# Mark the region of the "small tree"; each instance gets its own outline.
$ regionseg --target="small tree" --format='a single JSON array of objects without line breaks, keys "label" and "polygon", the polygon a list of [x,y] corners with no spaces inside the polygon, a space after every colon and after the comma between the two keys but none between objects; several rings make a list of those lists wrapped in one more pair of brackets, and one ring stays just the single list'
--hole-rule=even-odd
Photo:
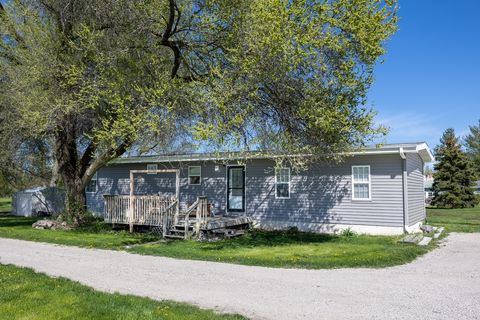
[{"label": "small tree", "polygon": [[449,128],[444,133],[440,141],[440,145],[436,147],[435,154],[437,162],[434,167],[435,168],[433,188],[434,196],[431,204],[445,208],[462,208],[475,206],[478,202],[475,197],[473,187],[475,179],[475,174],[470,161],[464,152],[463,152],[453,129]]},{"label": "small tree", "polygon": [[472,161],[478,178],[480,175],[480,119],[477,126],[469,126],[470,133],[465,139],[465,145],[467,154]]}]

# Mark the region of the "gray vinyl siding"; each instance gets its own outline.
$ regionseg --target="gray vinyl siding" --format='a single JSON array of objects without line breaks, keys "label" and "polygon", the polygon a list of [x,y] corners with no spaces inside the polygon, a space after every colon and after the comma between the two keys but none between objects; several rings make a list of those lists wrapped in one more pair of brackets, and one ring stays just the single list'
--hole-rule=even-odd
[{"label": "gray vinyl siding", "polygon": [[[219,171],[215,171],[215,163],[211,162],[204,163],[193,163],[167,164],[169,165],[158,164],[158,169],[181,168],[180,179],[180,206],[183,209],[195,201],[198,196],[204,195],[208,197],[209,201],[213,206],[214,212],[219,213],[225,211],[225,168],[219,164]],[[103,195],[129,195],[130,191],[129,178],[129,174],[130,170],[146,170],[148,164],[121,164],[107,166],[100,169],[97,174],[97,192],[93,193],[87,193],[87,204],[90,210],[99,215],[103,215]],[[161,194],[168,195],[175,195],[175,174],[171,173],[149,174],[135,174],[135,195]],[[188,185],[188,166],[193,166],[196,165],[201,165],[201,185]]]},{"label": "gray vinyl siding", "polygon": [[[337,165],[312,165],[308,170],[299,172],[291,171],[291,188],[290,199],[276,199],[275,192],[274,162],[270,160],[251,160],[246,163],[246,214],[258,221],[291,224],[306,223],[315,226],[322,224],[341,224],[375,226],[401,227],[403,223],[402,172],[402,163],[399,155],[368,155],[349,158]],[[195,163],[175,163],[167,165],[158,164],[159,169],[177,167],[181,169],[180,193],[181,207],[185,208],[188,204],[194,202],[197,196],[206,195],[215,213],[224,213],[226,209],[226,164],[207,161]],[[147,164],[119,164],[107,166],[99,170],[97,180],[97,193],[87,193],[87,203],[90,209],[100,215],[103,215],[103,194],[129,194],[129,170],[146,170]],[[135,177],[135,194],[155,194],[160,193],[173,195],[175,191],[175,174],[162,174],[154,175],[142,174]],[[351,189],[352,165],[371,165],[371,200],[352,200]],[[188,165],[201,165],[202,169],[201,185],[188,185]]]},{"label": "gray vinyl siding", "polygon": [[[402,172],[401,158],[397,155],[378,155],[374,156],[358,156],[347,159],[344,163],[332,166],[322,165],[311,166],[307,171],[299,172],[292,172],[290,199],[276,199],[275,194],[273,161],[261,160],[247,167],[247,213],[257,220],[281,223],[289,223],[296,224],[303,223],[315,225],[322,224],[339,224],[402,227],[403,221]],[[352,200],[352,190],[351,183],[352,165],[370,165],[371,183],[371,200]]]},{"label": "gray vinyl siding", "polygon": [[407,175],[408,197],[408,206],[407,225],[411,226],[415,224],[424,220],[426,216],[425,203],[423,168],[424,164],[421,158],[416,154],[407,154]]}]

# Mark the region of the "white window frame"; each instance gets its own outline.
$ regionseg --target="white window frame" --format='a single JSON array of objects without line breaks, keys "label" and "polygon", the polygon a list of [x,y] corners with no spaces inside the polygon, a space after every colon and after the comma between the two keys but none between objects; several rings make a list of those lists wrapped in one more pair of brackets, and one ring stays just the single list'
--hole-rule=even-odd
[{"label": "white window frame", "polygon": [[[352,200],[359,201],[371,201],[372,199],[371,186],[371,166],[369,165],[353,165],[351,171],[352,191]],[[367,184],[367,182],[355,182],[354,177],[354,168],[362,168],[366,167],[369,168],[368,169],[368,189],[369,197],[367,198],[357,198],[356,199],[354,190],[355,184]]]},{"label": "white window frame", "polygon": [[[202,177],[202,170],[201,166],[188,166],[188,185],[201,185]],[[190,172],[190,168],[199,168],[200,172],[198,176],[199,178],[199,183],[191,183],[190,177],[197,177],[197,175],[191,175]]]},{"label": "white window frame", "polygon": [[[274,189],[276,199],[290,199],[291,195],[291,169],[288,167],[283,167],[279,168],[275,168],[275,173],[274,171],[275,179],[275,191]],[[277,191],[277,184],[288,184],[288,197],[284,197],[278,196]],[[287,169],[288,171],[288,182],[277,182],[277,170],[284,170],[282,169]]]},{"label": "white window frame", "polygon": [[[98,190],[98,186],[97,182],[98,178],[97,173],[96,171],[95,173],[92,177],[87,185],[86,189],[85,187],[85,192],[88,193],[96,193]],[[88,185],[93,181],[95,181],[95,190],[93,191],[88,191]]]},{"label": "white window frame", "polygon": [[147,164],[147,174],[157,174],[157,172],[154,172],[158,170],[158,164]]}]

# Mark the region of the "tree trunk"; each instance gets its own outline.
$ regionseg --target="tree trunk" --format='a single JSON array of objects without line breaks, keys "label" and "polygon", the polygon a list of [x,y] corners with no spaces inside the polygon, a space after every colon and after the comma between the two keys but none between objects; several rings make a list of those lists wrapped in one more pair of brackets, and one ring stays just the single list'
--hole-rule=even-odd
[{"label": "tree trunk", "polygon": [[84,149],[82,155],[77,144],[77,134],[75,128],[75,118],[66,116],[65,126],[60,127],[55,133],[55,155],[58,173],[62,180],[64,185],[66,194],[65,211],[62,215],[63,220],[78,225],[85,222],[86,202],[85,188],[97,170],[109,161],[122,155],[133,142],[132,137],[125,137],[123,143],[105,150],[101,153],[97,152],[95,144],[93,141]]},{"label": "tree trunk", "polygon": [[51,187],[56,187],[58,184],[59,180],[58,163],[55,157],[52,169],[52,174],[49,185]]},{"label": "tree trunk", "polygon": [[86,201],[85,190],[83,186],[79,185],[80,177],[76,177],[71,180],[65,179],[65,176],[63,179],[65,186],[66,196],[65,211],[62,219],[69,223],[76,225],[80,225],[85,220],[86,206]]},{"label": "tree trunk", "polygon": [[78,155],[75,131],[71,126],[66,126],[58,131],[55,138],[55,155],[58,173],[63,182],[66,194],[65,205],[65,210],[61,217],[65,221],[76,225],[81,224],[85,215],[86,209],[85,185],[83,177],[84,173],[78,159]]}]

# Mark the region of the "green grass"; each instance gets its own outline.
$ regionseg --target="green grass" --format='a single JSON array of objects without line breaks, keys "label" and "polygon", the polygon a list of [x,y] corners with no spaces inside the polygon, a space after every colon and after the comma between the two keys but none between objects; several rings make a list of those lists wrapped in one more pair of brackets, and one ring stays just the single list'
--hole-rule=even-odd
[{"label": "green grass", "polygon": [[398,243],[399,237],[357,235],[347,236],[322,235],[296,232],[276,232],[254,231],[243,237],[215,242],[178,241],[153,244],[146,244],[133,247],[130,251],[142,254],[165,256],[177,258],[226,262],[247,265],[252,265],[272,267],[321,269],[326,268],[357,267],[383,267],[397,265],[406,263],[425,253],[436,245],[421,247]]},{"label": "green grass", "polygon": [[[30,225],[37,219],[4,215],[0,215],[0,237],[37,241],[76,246],[124,250],[140,254],[165,256],[177,258],[225,262],[248,265],[275,267],[320,269],[325,268],[356,267],[383,267],[401,264],[408,262],[423,254],[435,246],[421,247],[398,243],[398,237],[355,235],[351,236],[333,235],[324,235],[295,232],[274,232],[254,231],[242,237],[214,242],[178,241],[147,243],[158,239],[148,234],[130,234],[124,231],[116,232],[109,230],[107,226],[99,227],[91,227],[73,231],[35,230]],[[137,244],[129,249],[124,246]]]},{"label": "green grass", "polygon": [[137,244],[156,240],[158,239],[150,234],[135,233],[131,234],[125,231],[113,231],[103,224],[99,223],[95,225],[79,229],[69,231],[33,229],[32,224],[39,218],[32,218],[4,215],[0,215],[0,237],[10,238],[51,243],[86,247],[110,249],[121,249],[127,245]]},{"label": "green grass", "polygon": [[12,207],[11,198],[0,198],[0,213],[7,213],[11,211]]},{"label": "green grass", "polygon": [[36,273],[29,269],[20,268],[9,265],[0,265],[0,319],[34,319],[38,320],[61,319],[74,319],[78,320],[87,319],[166,319],[184,320],[205,319],[211,320],[222,319],[245,319],[237,315],[221,315],[208,310],[204,310],[185,304],[165,301],[161,302],[129,295],[111,294],[99,292],[75,282],[62,278],[51,278],[43,274]]},{"label": "green grass", "polygon": [[478,207],[473,208],[457,209],[449,209],[427,208],[427,223],[436,226],[444,226],[447,232],[480,232],[480,207],[476,206]]}]

